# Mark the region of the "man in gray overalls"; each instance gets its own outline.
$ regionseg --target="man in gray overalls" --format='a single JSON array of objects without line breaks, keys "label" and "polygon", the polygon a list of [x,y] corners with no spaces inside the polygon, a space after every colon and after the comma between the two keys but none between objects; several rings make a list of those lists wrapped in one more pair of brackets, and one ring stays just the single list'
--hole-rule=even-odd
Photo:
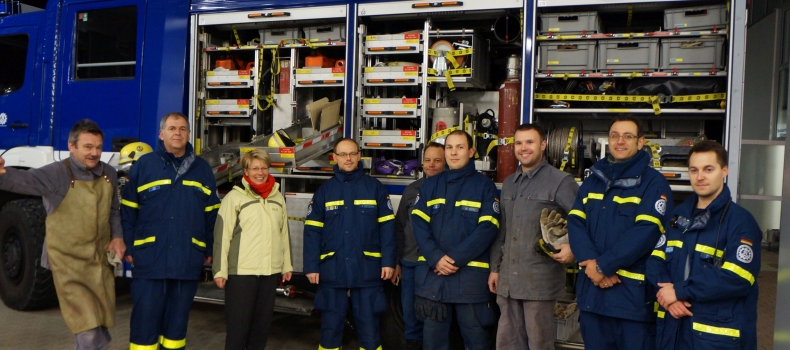
[{"label": "man in gray overalls", "polygon": [[76,123],[69,132],[68,147],[71,155],[68,159],[25,171],[4,167],[4,160],[0,157],[0,189],[28,195],[41,196],[47,213],[45,247],[42,258],[42,265],[51,269],[62,314],[68,327],[74,335],[75,349],[108,349],[111,338],[107,328],[115,326],[115,290],[113,270],[108,262],[107,250],[113,250],[118,257],[123,257],[125,251],[120,220],[119,201],[115,193],[117,175],[114,168],[100,161],[104,136],[97,124],[84,118]]}]

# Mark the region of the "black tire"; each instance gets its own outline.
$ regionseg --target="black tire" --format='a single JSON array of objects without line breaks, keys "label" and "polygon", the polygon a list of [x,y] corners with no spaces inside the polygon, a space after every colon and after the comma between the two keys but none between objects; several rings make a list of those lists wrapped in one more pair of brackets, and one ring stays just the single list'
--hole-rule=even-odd
[{"label": "black tire", "polygon": [[44,268],[40,267],[40,263],[46,229],[45,228],[46,213],[40,199],[22,199],[9,202],[5,205],[0,213],[0,297],[9,308],[22,311],[45,309],[57,305],[57,298],[51,272]]}]

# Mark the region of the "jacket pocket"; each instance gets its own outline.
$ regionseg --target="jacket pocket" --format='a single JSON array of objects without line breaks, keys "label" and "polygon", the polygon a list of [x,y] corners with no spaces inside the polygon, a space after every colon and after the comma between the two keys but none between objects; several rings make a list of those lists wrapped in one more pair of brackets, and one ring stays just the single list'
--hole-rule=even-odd
[{"label": "jacket pocket", "polygon": [[146,267],[156,264],[156,251],[157,237],[153,232],[155,231],[142,228],[135,229],[133,244],[131,251],[131,254],[134,259],[133,267],[140,269],[146,269]]},{"label": "jacket pocket", "polygon": [[335,251],[322,251],[322,252],[319,258],[319,277],[321,282],[331,283],[336,281],[337,277]]},{"label": "jacket pocket", "polygon": [[[647,309],[645,293],[646,283],[644,280],[644,275],[640,275],[643,280],[638,280],[638,274],[629,271],[619,270],[618,276],[622,283],[614,285],[611,291],[604,292],[605,304],[610,307],[628,310],[634,312],[643,312]],[[636,275],[637,278],[626,277],[622,274],[629,274]]]},{"label": "jacket pocket", "polygon": [[741,332],[733,322],[726,323],[714,321],[699,317],[693,317],[692,322],[693,341],[695,349],[712,350],[720,350],[741,349]]},{"label": "jacket pocket", "polygon": [[461,268],[458,273],[460,274],[460,293],[463,295],[488,295],[490,292],[487,283],[489,272],[489,268],[474,267],[470,266]]},{"label": "jacket pocket", "polygon": [[382,265],[381,264],[381,251],[370,251],[366,250],[363,251],[364,257],[363,276],[363,280],[367,282],[376,282],[381,280]]}]

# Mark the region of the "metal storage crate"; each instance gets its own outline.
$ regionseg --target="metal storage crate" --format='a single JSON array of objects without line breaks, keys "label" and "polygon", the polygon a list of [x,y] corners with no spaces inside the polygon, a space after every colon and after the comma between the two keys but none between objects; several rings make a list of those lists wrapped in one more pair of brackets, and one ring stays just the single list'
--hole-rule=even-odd
[{"label": "metal storage crate", "polygon": [[329,24],[327,25],[308,27],[304,28],[306,39],[312,42],[339,41],[345,41],[345,25],[341,24]]},{"label": "metal storage crate", "polygon": [[261,44],[268,45],[274,45],[278,44],[283,40],[296,39],[300,38],[300,30],[297,28],[272,28],[268,29],[258,29]]},{"label": "metal storage crate", "polygon": [[661,44],[661,69],[665,71],[709,71],[713,68],[719,70],[724,67],[723,50],[725,38],[722,37],[718,38],[688,38],[662,39]]},{"label": "metal storage crate", "polygon": [[541,34],[547,34],[548,32],[557,33],[573,33],[580,34],[584,32],[589,33],[596,33],[600,32],[600,23],[597,12],[591,12],[563,13],[545,13],[540,15],[541,22],[540,31]]},{"label": "metal storage crate", "polygon": [[[556,318],[556,310],[554,321],[556,328],[556,339],[562,341],[567,341],[571,336],[575,332],[579,329],[579,319],[580,311],[577,307],[570,316],[566,318]],[[569,303],[558,301],[557,304],[567,307]]]},{"label": "metal storage crate", "polygon": [[544,41],[540,42],[540,60],[539,71],[544,72],[550,70],[554,73],[579,73],[582,69],[589,73],[595,70],[596,41],[590,40],[588,41],[572,41],[566,42]]},{"label": "metal storage crate", "polygon": [[599,41],[598,46],[598,62],[597,69],[602,72],[607,72],[610,70],[613,72],[643,72],[645,68],[649,71],[656,71],[659,67],[659,39],[655,38],[651,39],[635,39],[626,41],[604,40]]},{"label": "metal storage crate", "polygon": [[693,7],[669,9],[665,10],[664,15],[664,30],[673,30],[675,27],[682,31],[687,30],[711,30],[714,26],[718,29],[724,29],[728,22],[728,18],[726,5],[723,4],[719,5],[714,5]]}]

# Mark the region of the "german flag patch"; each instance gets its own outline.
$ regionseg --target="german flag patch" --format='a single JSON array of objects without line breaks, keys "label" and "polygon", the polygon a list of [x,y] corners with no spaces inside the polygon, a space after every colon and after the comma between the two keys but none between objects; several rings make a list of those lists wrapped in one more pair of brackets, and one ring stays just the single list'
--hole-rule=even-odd
[{"label": "german flag patch", "polygon": [[741,238],[741,241],[740,242],[747,245],[752,246],[753,244],[754,243],[750,240],[745,238]]}]

